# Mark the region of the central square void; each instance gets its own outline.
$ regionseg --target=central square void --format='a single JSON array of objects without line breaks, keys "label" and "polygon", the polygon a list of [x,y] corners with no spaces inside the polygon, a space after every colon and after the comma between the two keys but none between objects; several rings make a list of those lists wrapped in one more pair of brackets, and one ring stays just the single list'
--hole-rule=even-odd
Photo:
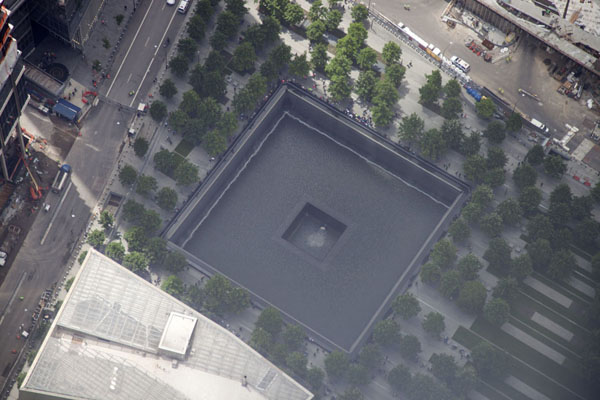
[{"label": "central square void", "polygon": [[309,203],[307,203],[293,221],[287,230],[283,233],[283,238],[301,250],[320,261],[324,261],[327,256],[336,244],[343,233],[346,229],[346,225]]}]

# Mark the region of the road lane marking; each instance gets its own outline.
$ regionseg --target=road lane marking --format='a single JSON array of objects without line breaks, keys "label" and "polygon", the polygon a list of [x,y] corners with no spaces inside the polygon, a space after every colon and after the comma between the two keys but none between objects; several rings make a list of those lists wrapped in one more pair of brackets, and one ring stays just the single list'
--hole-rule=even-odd
[{"label": "road lane marking", "polygon": [[147,38],[145,43],[144,46],[145,47],[147,47],[148,43],[150,39],[149,35],[148,38]]},{"label": "road lane marking", "polygon": [[69,184],[64,193],[59,203],[56,208],[51,220],[41,240],[40,245],[44,245],[44,243],[58,214],[62,206],[73,183],[70,179]]},{"label": "road lane marking", "polygon": [[143,18],[126,53],[112,81],[106,94],[106,97],[108,97],[126,60],[137,37],[152,6],[154,0],[151,0],[151,1]]},{"label": "road lane marking", "polygon": [[0,325],[1,325],[5,317],[6,312],[8,311],[11,305],[15,299],[18,292],[24,280],[27,275],[27,272],[23,272],[18,284],[13,293],[8,303],[5,307],[2,313],[2,315],[0,319]]},{"label": "road lane marking", "polygon": [[128,84],[131,79],[132,75],[132,74],[130,74],[127,80],[127,82]]}]

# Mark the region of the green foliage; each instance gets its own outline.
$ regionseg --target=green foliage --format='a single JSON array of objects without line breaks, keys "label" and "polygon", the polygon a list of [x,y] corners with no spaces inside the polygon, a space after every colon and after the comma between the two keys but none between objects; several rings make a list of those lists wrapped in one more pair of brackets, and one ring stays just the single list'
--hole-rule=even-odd
[{"label": "green foliage", "polygon": [[441,353],[433,353],[430,359],[430,362],[432,366],[432,374],[445,383],[449,384],[453,381],[458,370],[458,366],[455,361],[453,356],[449,354]]},{"label": "green foliage", "polygon": [[[143,270],[147,268],[149,263],[147,258],[145,254],[141,252],[134,251],[125,255],[123,261],[123,266],[135,272]],[[163,290],[165,290],[164,287],[167,282],[163,283]]]},{"label": "green foliage", "polygon": [[183,271],[188,264],[186,258],[184,254],[178,251],[169,251],[164,258],[163,264],[167,270],[172,271],[170,272],[177,273]]},{"label": "green foliage", "polygon": [[505,170],[502,168],[495,168],[487,170],[483,179],[483,183],[491,187],[495,188],[500,186],[504,184],[505,180]]},{"label": "green foliage", "polygon": [[377,81],[376,74],[371,69],[366,71],[361,71],[355,85],[355,90],[358,95],[364,100],[368,102],[372,100],[375,90],[375,85]]},{"label": "green foliage", "polygon": [[255,108],[257,101],[263,97],[266,92],[267,86],[267,79],[258,73],[254,73],[249,79],[247,84],[242,90],[238,90],[233,100],[233,105],[237,113],[247,113]]},{"label": "green foliage", "polygon": [[105,49],[109,49],[111,46],[110,42],[105,36],[102,40],[103,44],[103,46]]},{"label": "green foliage", "polygon": [[445,327],[444,316],[437,312],[429,312],[425,317],[422,323],[423,329],[428,333],[437,338],[444,331]]},{"label": "green foliage", "polygon": [[400,315],[405,320],[409,319],[417,315],[421,310],[419,302],[413,294],[409,292],[403,294],[396,297],[392,303],[391,307],[395,315]]},{"label": "green foliage", "polygon": [[363,47],[365,48],[361,49],[356,58],[356,62],[358,66],[362,70],[367,70],[371,69],[373,65],[377,62],[377,54],[372,48],[368,47]]},{"label": "green foliage", "polygon": [[336,75],[331,78],[331,82],[329,86],[329,91],[331,98],[337,101],[341,101],[350,97],[351,92],[351,88],[349,78],[345,75]]},{"label": "green foliage", "polygon": [[169,61],[168,66],[173,72],[176,76],[180,78],[184,77],[187,72],[189,68],[189,59],[183,55],[179,54],[173,58]]},{"label": "green foliage", "polygon": [[235,48],[234,52],[233,57],[230,63],[231,68],[238,72],[243,73],[252,69],[257,58],[254,48],[250,42],[244,42]]},{"label": "green foliage", "polygon": [[485,319],[493,325],[500,326],[507,322],[510,314],[510,306],[504,299],[500,298],[494,298],[484,305],[484,313]]},{"label": "green foliage", "polygon": [[190,18],[187,24],[187,32],[190,37],[191,38],[197,41],[201,41],[205,35],[205,31],[206,27],[204,19],[201,15],[196,14]]},{"label": "green foliage", "polygon": [[286,22],[291,25],[299,25],[304,19],[304,13],[302,8],[297,4],[293,2],[289,2],[286,6],[284,16]]},{"label": "green foliage", "polygon": [[[310,70],[310,64],[307,59],[307,53],[305,52],[300,55],[296,55],[290,62],[288,68],[289,66],[289,72],[293,75],[299,77],[303,77],[308,75]],[[295,4],[294,2],[289,4]]]},{"label": "green foliage", "polygon": [[131,165],[127,164],[123,166],[119,172],[119,180],[123,186],[130,186],[134,184],[137,178],[137,171]]},{"label": "green foliage", "polygon": [[239,23],[240,17],[229,11],[226,10],[219,14],[217,18],[217,24],[216,31],[222,34],[225,39],[229,39],[233,38],[236,34],[240,25]]},{"label": "green foliage", "polygon": [[146,231],[148,235],[152,234],[159,228],[162,223],[160,216],[156,211],[152,210],[146,210],[141,219],[139,223],[139,226]]},{"label": "green foliage", "polygon": [[559,178],[566,172],[567,168],[566,164],[565,164],[560,156],[554,155],[548,155],[543,159],[544,170],[548,175],[555,178]]},{"label": "green foliage", "polygon": [[425,75],[427,82],[431,84],[440,91],[442,90],[442,80],[440,71],[438,69],[434,70],[429,74]]},{"label": "green foliage", "polygon": [[158,191],[157,196],[157,203],[161,209],[168,211],[172,211],[175,207],[177,203],[178,197],[176,191],[168,187],[163,187]]},{"label": "green foliage", "polygon": [[479,374],[484,377],[499,379],[505,376],[508,370],[509,360],[509,356],[503,351],[495,347],[486,341],[483,341],[473,347],[471,351],[474,366]]},{"label": "green foliage", "polygon": [[449,119],[454,119],[458,118],[459,114],[461,114],[463,110],[462,103],[459,98],[455,97],[447,97],[444,101],[442,105],[441,113],[444,118]]},{"label": "green foliage", "polygon": [[174,275],[170,275],[161,285],[161,289],[173,296],[178,298],[184,294],[185,289],[183,283],[180,278]]},{"label": "green foliage", "polygon": [[417,113],[413,113],[408,116],[402,118],[398,128],[398,134],[402,140],[406,141],[410,144],[414,142],[420,142],[421,139],[424,133],[424,121]]},{"label": "green foliage", "polygon": [[388,383],[389,383],[393,391],[396,395],[405,390],[410,383],[412,375],[409,368],[403,364],[399,364],[392,368],[389,372],[387,376]]},{"label": "green foliage", "polygon": [[104,231],[96,229],[89,233],[88,238],[87,236],[87,241],[90,245],[96,249],[98,249],[103,245],[105,240],[105,236]]},{"label": "green foliage", "polygon": [[476,314],[482,311],[485,302],[487,294],[485,286],[478,280],[465,282],[460,291],[457,303],[462,309],[470,313]]},{"label": "green foliage", "polygon": [[190,285],[186,287],[184,301],[196,310],[200,310],[203,304],[205,296],[203,289],[194,284],[195,285]]},{"label": "green foliage", "polygon": [[513,175],[513,179],[519,191],[531,186],[534,186],[537,179],[537,173],[535,169],[530,165],[526,163],[523,163],[515,169]]},{"label": "green foliage", "polygon": [[520,113],[513,112],[509,117],[506,123],[506,129],[511,132],[519,132],[522,127],[523,119]]},{"label": "green foliage", "polygon": [[596,241],[600,233],[600,228],[597,222],[590,218],[586,218],[580,222],[575,226],[574,233],[574,238],[580,246],[583,246],[587,248],[596,249],[597,245]]},{"label": "green foliage", "polygon": [[383,360],[383,356],[380,349],[379,345],[375,343],[369,343],[363,346],[358,355],[358,359],[359,363],[365,367],[370,371],[374,370],[380,365]]},{"label": "green foliage", "polygon": [[347,378],[349,384],[355,386],[363,386],[367,384],[371,381],[371,377],[368,369],[364,366],[360,364],[353,363],[348,367]]},{"label": "green foliage", "polygon": [[450,383],[450,388],[461,398],[468,398],[467,394],[473,389],[474,389],[478,381],[477,373],[474,367],[468,364],[466,364],[461,368],[456,371],[455,379]]},{"label": "green foliage", "polygon": [[487,127],[484,131],[484,135],[491,143],[498,144],[502,142],[506,136],[505,133],[505,126],[501,121],[495,120],[490,122]]},{"label": "green foliage", "polygon": [[114,217],[109,211],[105,210],[103,211],[102,211],[100,215],[99,222],[105,230],[112,228],[114,221]]},{"label": "green foliage", "polygon": [[542,271],[546,269],[552,258],[552,249],[548,240],[544,239],[538,239],[532,243],[528,243],[526,248],[532,262],[532,266],[535,270]]},{"label": "green foliage", "polygon": [[385,79],[389,81],[397,88],[399,87],[404,77],[407,69],[403,66],[398,64],[392,64],[385,67]]},{"label": "green foliage", "polygon": [[242,18],[247,12],[248,11],[245,5],[246,0],[225,0],[226,7],[224,8],[228,11],[232,13],[240,18]]},{"label": "green foliage", "polygon": [[481,138],[479,133],[472,131],[469,135],[464,137],[461,143],[460,152],[466,156],[474,155],[478,153],[481,145]]},{"label": "green foliage", "polygon": [[282,335],[282,340],[286,347],[290,351],[295,351],[299,349],[303,344],[306,337],[306,333],[302,327],[298,325],[287,325]]},{"label": "green foliage", "polygon": [[534,214],[538,209],[538,207],[542,199],[542,195],[541,190],[533,186],[530,186],[523,189],[519,197],[519,203],[524,215],[527,216]]},{"label": "green foliage", "polygon": [[227,140],[225,136],[216,130],[210,130],[203,139],[202,145],[209,155],[214,157],[219,155],[223,153],[227,148]]},{"label": "green foliage", "polygon": [[374,342],[382,346],[388,346],[396,343],[399,337],[399,327],[397,323],[392,319],[386,319],[380,321],[375,324],[372,333]]},{"label": "green foliage", "polygon": [[307,358],[303,353],[297,352],[291,352],[286,358],[286,363],[289,368],[297,375],[301,377],[305,377],[307,373],[307,362],[308,362]]},{"label": "green foliage", "polygon": [[487,155],[487,168],[491,169],[496,168],[504,168],[508,160],[507,156],[501,148],[496,146],[492,146],[488,148]]},{"label": "green foliage", "polygon": [[273,340],[271,336],[268,332],[261,328],[255,328],[252,333],[250,340],[250,346],[260,353],[264,355],[268,354],[273,346]]},{"label": "green foliage", "polygon": [[306,34],[308,39],[312,42],[320,42],[323,38],[323,36],[326,30],[326,26],[324,22],[320,20],[316,20],[311,23],[306,30]]},{"label": "green foliage", "polygon": [[549,240],[551,236],[553,228],[552,224],[547,216],[543,214],[538,214],[531,218],[527,224],[527,228],[528,234],[530,241],[534,241],[539,238],[543,238]]},{"label": "green foliage", "polygon": [[519,282],[523,281],[527,276],[531,274],[532,270],[532,262],[529,254],[526,253],[519,256],[512,260],[512,264],[510,270],[509,275],[514,278]]},{"label": "green foliage", "polygon": [[337,29],[342,19],[342,15],[340,11],[338,10],[330,10],[326,15],[325,19],[325,23],[327,31],[331,32]]},{"label": "green foliage", "polygon": [[368,17],[369,13],[367,7],[362,4],[357,4],[352,8],[351,13],[351,15],[354,23],[355,22],[361,22],[365,21]]},{"label": "green foliage", "polygon": [[486,119],[490,119],[493,115],[496,110],[496,107],[494,103],[491,99],[488,98],[484,98],[480,101],[476,103],[476,111],[479,117]]},{"label": "green foliage", "polygon": [[143,217],[146,211],[143,205],[133,200],[128,200],[123,206],[123,215],[125,220],[135,224],[139,224]]},{"label": "green foliage", "polygon": [[114,17],[117,24],[118,25],[120,26],[124,18],[124,15],[120,14],[119,14]]},{"label": "green foliage", "polygon": [[70,289],[74,281],[75,277],[70,277],[65,283],[64,288],[67,293]]},{"label": "green foliage", "polygon": [[509,225],[514,225],[518,223],[522,218],[522,211],[518,202],[514,198],[509,198],[500,203],[495,211],[501,216],[503,223]]},{"label": "green foliage", "polygon": [[229,281],[221,275],[216,274],[209,279],[205,285],[206,301],[206,308],[210,311],[218,314],[228,312],[238,313],[249,307],[249,296],[247,292],[241,288],[233,287]]},{"label": "green foliage", "polygon": [[211,0],[199,0],[196,4],[194,11],[195,14],[201,15],[204,21],[207,22],[209,21],[214,12],[214,8],[212,4],[211,5]]},{"label": "green foliage", "polygon": [[480,183],[484,179],[486,172],[486,165],[487,163],[484,157],[478,154],[474,154],[467,157],[463,164],[463,168],[464,172],[466,178],[476,183]]},{"label": "green foliage", "polygon": [[135,226],[126,231],[124,238],[127,243],[128,251],[139,251],[139,252],[143,251],[145,247],[148,240],[145,230],[141,227]]},{"label": "green foliage", "polygon": [[345,390],[341,395],[337,397],[340,400],[364,400],[365,398],[361,391],[356,387],[350,387]]},{"label": "green foliage", "polygon": [[346,374],[348,370],[350,364],[348,358],[346,354],[336,350],[328,354],[324,360],[325,370],[328,376],[331,381],[338,381],[343,378]]},{"label": "green foliage", "polygon": [[495,237],[499,236],[502,232],[503,224],[502,218],[496,212],[492,212],[482,217],[480,222],[480,226],[484,233],[491,237]]},{"label": "green foliage", "polygon": [[136,189],[136,193],[141,195],[147,197],[153,193],[158,187],[157,180],[152,176],[144,175],[140,175],[137,184]]},{"label": "green foliage", "polygon": [[197,166],[185,160],[178,165],[173,174],[176,181],[178,185],[182,185],[184,186],[189,185],[195,183],[199,181],[199,170]]},{"label": "green foliage", "polygon": [[547,273],[552,279],[559,280],[566,280],[570,275],[576,264],[575,258],[572,253],[568,250],[561,249],[555,252],[552,257]]},{"label": "green foliage", "polygon": [[489,262],[489,267],[495,270],[508,272],[510,268],[512,263],[511,256],[511,250],[509,246],[504,239],[500,238],[494,238],[489,241],[489,246],[484,254],[484,258]]},{"label": "green foliage", "polygon": [[307,372],[306,380],[311,388],[317,393],[323,385],[323,381],[325,374],[321,368],[315,367],[310,367]]},{"label": "green foliage", "polygon": [[446,84],[443,89],[446,96],[449,97],[459,97],[459,96],[461,92],[461,86],[456,79],[450,79]]},{"label": "green foliage", "polygon": [[574,197],[572,201],[570,210],[572,216],[575,220],[580,221],[585,219],[591,217],[591,213],[593,209],[594,203],[592,196],[580,196],[578,197]]},{"label": "green foliage", "polygon": [[313,46],[311,53],[311,63],[314,69],[318,71],[324,71],[329,59],[327,52],[327,45],[323,43],[318,43]]},{"label": "green foliage", "polygon": [[436,161],[440,158],[447,149],[447,145],[444,138],[442,134],[439,130],[434,128],[429,130],[425,132],[421,140],[420,144],[423,156],[430,158]]},{"label": "green foliage", "polygon": [[113,241],[108,244],[106,248],[105,254],[110,258],[119,263],[121,263],[125,255],[126,250],[123,244],[119,241]]},{"label": "green foliage", "polygon": [[167,244],[166,240],[160,237],[153,237],[148,239],[144,248],[144,252],[146,255],[150,263],[162,264],[164,260],[167,253]]},{"label": "green foliage", "polygon": [[283,326],[283,321],[280,312],[276,309],[272,307],[266,307],[261,313],[255,325],[257,327],[259,327],[270,333],[273,338],[277,337],[281,331]]},{"label": "green foliage", "polygon": [[453,299],[459,290],[461,285],[461,277],[458,271],[452,269],[444,272],[441,277],[439,290],[442,295],[449,299]]},{"label": "green foliage", "polygon": [[456,260],[457,256],[456,254],[457,250],[453,243],[447,239],[442,239],[434,245],[430,255],[430,261],[443,268],[447,268],[451,267]]},{"label": "green foliage", "polygon": [[427,262],[422,268],[420,274],[421,280],[426,283],[431,284],[436,284],[440,281],[442,273],[440,267],[436,264],[432,262]]},{"label": "green foliage", "polygon": [[464,137],[464,134],[462,130],[462,125],[460,121],[456,119],[446,119],[443,123],[441,128],[441,132],[447,145],[452,149],[459,150],[462,141]]},{"label": "green foliage", "polygon": [[136,156],[143,158],[146,154],[149,148],[149,144],[147,140],[143,138],[139,137],[134,141],[134,142],[133,146]]},{"label": "green foliage", "polygon": [[401,356],[406,360],[413,361],[417,359],[418,353],[422,352],[420,342],[416,336],[412,335],[406,335],[402,336],[399,342],[399,351]]},{"label": "green foliage", "polygon": [[156,121],[162,121],[167,115],[167,108],[165,104],[163,102],[159,100],[155,100],[151,105],[149,109],[150,116]]},{"label": "green foliage", "polygon": [[432,105],[436,103],[439,97],[440,89],[433,84],[427,81],[419,90],[420,97],[419,102],[425,105]]},{"label": "green foliage", "polygon": [[470,224],[478,223],[483,213],[483,207],[479,204],[472,201],[463,208],[461,216]]},{"label": "green foliage", "polygon": [[80,265],[83,264],[84,261],[87,255],[88,251],[86,250],[85,250],[81,252],[78,258],[78,262]]},{"label": "green foliage", "polygon": [[462,218],[458,218],[451,224],[448,231],[450,236],[455,243],[464,243],[470,236],[471,232],[469,227],[466,221]]},{"label": "green foliage", "polygon": [[534,166],[536,166],[542,164],[543,160],[544,160],[545,154],[544,150],[542,146],[538,144],[536,144],[529,150],[525,158],[528,163]]},{"label": "green foliage", "polygon": [[313,2],[309,10],[308,17],[309,21],[315,21],[324,19],[327,13],[327,10],[323,5],[321,0],[317,0]]},{"label": "green foliage", "polygon": [[177,44],[178,55],[181,55],[191,62],[194,58],[196,54],[197,48],[198,46],[195,40],[189,37],[182,37]]},{"label": "green foliage", "polygon": [[482,264],[480,260],[474,254],[470,253],[460,259],[457,264],[457,270],[459,273],[461,280],[464,281],[474,280],[478,278],[478,271],[482,268]]}]

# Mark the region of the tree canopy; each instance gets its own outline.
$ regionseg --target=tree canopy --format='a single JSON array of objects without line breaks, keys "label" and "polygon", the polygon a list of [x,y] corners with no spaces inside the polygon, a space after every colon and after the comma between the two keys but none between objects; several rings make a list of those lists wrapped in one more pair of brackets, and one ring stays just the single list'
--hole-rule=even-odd
[{"label": "tree canopy", "polygon": [[437,312],[429,312],[425,317],[422,323],[423,329],[430,334],[435,337],[439,337],[442,332],[444,331],[445,327],[444,316]]},{"label": "tree canopy", "polygon": [[403,294],[396,297],[392,303],[391,307],[395,314],[401,316],[405,320],[409,319],[417,315],[421,310],[419,302],[415,296],[412,293],[408,292]]}]

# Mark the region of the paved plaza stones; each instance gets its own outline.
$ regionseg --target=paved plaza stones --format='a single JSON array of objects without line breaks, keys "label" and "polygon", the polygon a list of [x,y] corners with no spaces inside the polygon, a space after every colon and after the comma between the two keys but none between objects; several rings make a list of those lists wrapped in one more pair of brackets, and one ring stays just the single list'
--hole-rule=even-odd
[{"label": "paved plaza stones", "polygon": [[329,347],[351,352],[368,337],[369,327],[381,317],[394,295],[405,287],[466,198],[467,186],[443,171],[367,130],[294,85],[283,85],[275,92],[205,180],[202,186],[168,228],[166,234],[173,246],[184,250],[192,265],[209,273],[219,272],[249,290],[256,300],[278,307],[288,319],[302,324],[314,338]]}]

